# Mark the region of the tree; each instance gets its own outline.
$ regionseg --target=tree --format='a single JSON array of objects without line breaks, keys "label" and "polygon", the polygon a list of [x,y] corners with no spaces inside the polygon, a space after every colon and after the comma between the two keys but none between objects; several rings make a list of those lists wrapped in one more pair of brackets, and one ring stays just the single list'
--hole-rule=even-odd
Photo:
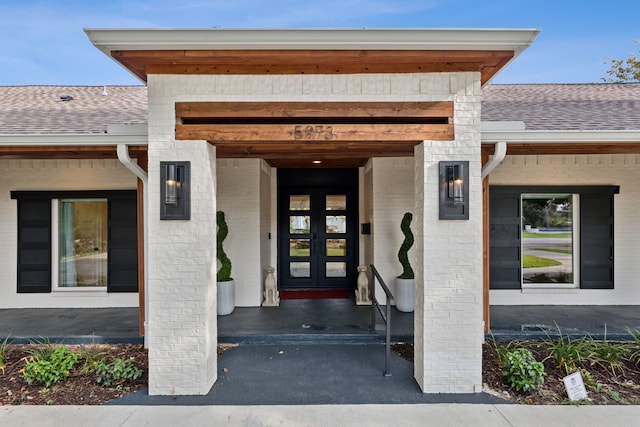
[{"label": "tree", "polygon": [[610,83],[631,82],[640,82],[640,59],[632,52],[627,59],[614,59],[605,62],[605,64],[609,63],[610,67],[606,72],[608,77],[603,77],[602,81]]}]

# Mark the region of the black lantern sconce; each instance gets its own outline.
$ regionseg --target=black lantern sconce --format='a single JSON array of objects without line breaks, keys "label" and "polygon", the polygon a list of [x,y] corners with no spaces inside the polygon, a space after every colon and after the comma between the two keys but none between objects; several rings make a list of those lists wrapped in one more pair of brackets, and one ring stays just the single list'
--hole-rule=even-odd
[{"label": "black lantern sconce", "polygon": [[160,220],[190,220],[190,162],[160,162]]},{"label": "black lantern sconce", "polygon": [[441,161],[439,164],[439,183],[440,187],[439,196],[439,218],[450,220],[469,220],[469,172],[469,161]]}]

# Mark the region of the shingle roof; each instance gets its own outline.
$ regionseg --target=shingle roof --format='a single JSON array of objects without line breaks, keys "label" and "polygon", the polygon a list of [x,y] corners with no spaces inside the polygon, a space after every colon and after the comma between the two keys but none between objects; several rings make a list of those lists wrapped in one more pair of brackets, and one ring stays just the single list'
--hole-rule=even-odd
[{"label": "shingle roof", "polygon": [[[623,84],[554,84],[488,85],[483,90],[482,121],[524,121],[527,130],[640,130],[640,83]],[[134,124],[147,122],[147,88],[143,86],[107,86],[107,95],[102,95],[103,86],[0,86],[0,134],[49,134],[104,133],[109,124]],[[67,95],[74,100],[62,101],[60,97]]]},{"label": "shingle roof", "polygon": [[[107,95],[102,95],[104,86],[0,86],[0,134],[63,134],[86,133],[104,133],[109,124],[138,124],[147,122],[147,88],[143,86],[106,86]],[[74,99],[67,101],[60,100],[64,96],[69,96]]]},{"label": "shingle roof", "polygon": [[640,130],[640,83],[628,83],[626,84],[549,84],[489,85],[484,88],[482,94],[482,111],[481,116],[483,121],[524,121],[526,130]]}]

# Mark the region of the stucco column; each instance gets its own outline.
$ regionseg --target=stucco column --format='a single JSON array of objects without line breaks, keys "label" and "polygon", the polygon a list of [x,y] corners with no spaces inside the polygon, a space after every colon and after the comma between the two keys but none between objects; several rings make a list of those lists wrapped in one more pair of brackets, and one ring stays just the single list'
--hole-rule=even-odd
[{"label": "stucco column", "polygon": [[[412,250],[415,264],[415,364],[414,375],[424,393],[463,393],[480,392],[482,384],[482,345],[483,337],[482,314],[482,192],[480,174],[480,83],[467,79],[467,86],[456,91],[454,107],[455,141],[425,141],[415,148],[415,207],[413,227],[416,243]],[[469,220],[440,220],[438,208],[439,176],[439,161],[468,160],[470,164],[470,193]]]},{"label": "stucco column", "polygon": [[[205,141],[159,141],[155,144],[149,143],[149,261],[148,300],[149,322],[147,326],[149,354],[149,395],[202,395],[208,392],[217,378],[216,262],[215,254],[216,232],[216,161],[215,148]],[[159,162],[170,160],[191,162],[191,220],[160,220],[160,191]]]}]

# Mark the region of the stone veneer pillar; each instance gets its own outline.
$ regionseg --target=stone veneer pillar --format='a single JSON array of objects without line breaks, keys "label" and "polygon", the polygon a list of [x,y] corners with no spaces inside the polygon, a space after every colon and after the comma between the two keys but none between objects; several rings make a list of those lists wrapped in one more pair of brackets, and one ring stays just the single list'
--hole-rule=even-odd
[{"label": "stone veneer pillar", "polygon": [[[480,392],[482,387],[481,356],[483,336],[482,311],[482,200],[480,150],[480,88],[479,75],[472,74],[451,76],[451,88],[454,98],[455,141],[425,141],[415,148],[415,173],[414,177],[415,205],[413,228],[416,246],[412,250],[416,265],[416,279],[414,324],[415,330],[415,377],[424,393],[465,393]],[[439,160],[470,160],[470,220],[438,220]]]}]

